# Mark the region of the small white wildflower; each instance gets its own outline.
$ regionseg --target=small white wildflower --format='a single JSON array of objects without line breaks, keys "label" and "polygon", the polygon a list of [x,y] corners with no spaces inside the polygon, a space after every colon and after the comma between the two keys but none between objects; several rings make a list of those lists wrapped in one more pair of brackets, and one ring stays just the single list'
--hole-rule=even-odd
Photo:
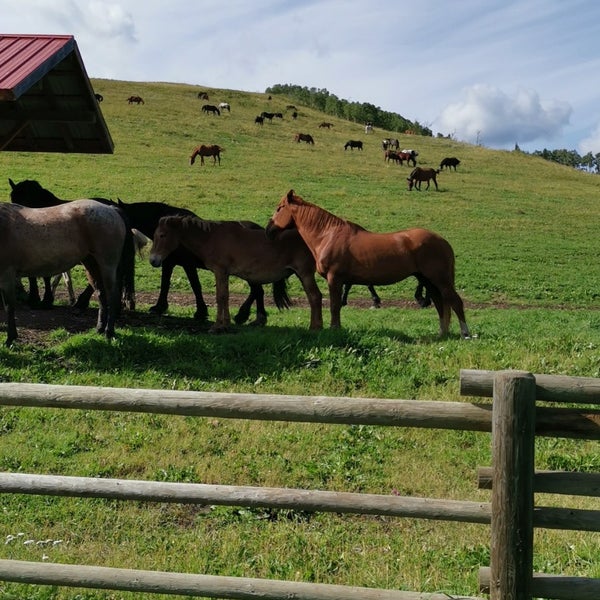
[{"label": "small white wildflower", "polygon": [[56,546],[62,543],[64,541],[61,539],[57,540],[54,540],[52,543],[53,546]]},{"label": "small white wildflower", "polygon": [[5,544],[7,544],[14,540],[15,538],[15,536],[10,534],[6,536]]},{"label": "small white wildflower", "polygon": [[45,554],[42,555],[42,560],[44,561],[49,560],[49,556]]},{"label": "small white wildflower", "polygon": [[22,543],[25,545],[30,545],[35,543],[35,540],[31,539],[27,540],[26,540]]}]

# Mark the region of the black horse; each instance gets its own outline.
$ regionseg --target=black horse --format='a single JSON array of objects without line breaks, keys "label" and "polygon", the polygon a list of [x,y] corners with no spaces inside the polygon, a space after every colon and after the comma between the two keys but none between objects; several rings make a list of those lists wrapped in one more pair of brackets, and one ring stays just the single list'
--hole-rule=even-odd
[{"label": "black horse", "polygon": [[[121,292],[126,304],[130,310],[135,310],[135,287],[134,280],[135,258],[135,247],[131,226],[125,214],[120,210],[115,202],[104,198],[94,197],[92,199],[107,205],[113,205],[118,211],[127,226],[127,231],[124,248],[119,267],[119,276]],[[16,183],[9,178],[11,189],[10,197],[11,202],[32,208],[44,208],[70,202],[58,198],[52,192],[42,187],[36,180],[26,180]],[[29,292],[28,303],[32,306],[39,306],[43,308],[51,308],[54,301],[54,295],[51,283],[51,278],[44,278],[45,291],[41,302],[36,278],[29,278]],[[90,283],[78,297],[74,305],[77,308],[87,308],[94,290]]]},{"label": "black horse", "polygon": [[363,150],[363,142],[359,140],[350,140],[345,144],[344,148],[346,151],[349,147],[352,151],[355,147],[356,148],[360,150]]},{"label": "black horse", "polygon": [[[163,261],[161,267],[161,284],[159,297],[155,305],[150,308],[151,313],[163,314],[168,308],[168,295],[173,271],[176,266],[181,266],[184,270],[196,299],[196,310],[193,318],[205,321],[208,317],[208,310],[202,294],[202,290],[197,271],[198,268],[205,269],[205,265],[190,251],[181,245]],[[134,227],[151,239],[160,219],[165,216],[191,216],[198,217],[192,211],[160,202],[148,202],[126,203],[119,199],[118,204]],[[234,320],[236,324],[243,324],[248,320],[252,304],[256,301],[257,319],[257,324],[265,324],[267,316],[264,303],[264,291],[262,285],[248,282],[250,286],[250,294],[241,306]],[[287,279],[283,279],[273,283],[273,296],[276,306],[280,309],[291,307],[291,301],[287,293]],[[248,221],[240,221],[244,226],[253,229],[263,229],[261,225]]]}]

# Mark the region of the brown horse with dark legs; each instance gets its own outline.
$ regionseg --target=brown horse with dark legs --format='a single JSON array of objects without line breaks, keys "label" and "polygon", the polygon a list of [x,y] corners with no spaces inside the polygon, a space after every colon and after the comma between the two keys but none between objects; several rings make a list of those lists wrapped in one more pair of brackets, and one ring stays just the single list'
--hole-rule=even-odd
[{"label": "brown horse with dark legs", "polygon": [[400,281],[412,275],[426,286],[439,315],[440,335],[448,335],[452,310],[457,314],[462,336],[466,338],[471,336],[465,319],[463,302],[454,287],[455,263],[454,253],[449,243],[439,235],[429,230],[417,228],[388,233],[372,233],[321,208],[300,198],[292,190],[282,198],[266,228],[267,236],[274,238],[279,231],[296,228],[315,258],[317,271],[327,280],[330,298],[331,328],[341,327],[340,315],[343,283],[385,285]]},{"label": "brown horse with dark legs", "polygon": [[225,149],[217,145],[200,145],[195,148],[192,153],[190,157],[190,165],[193,165],[197,156],[200,156],[201,161],[200,165],[204,165],[204,157],[213,157],[213,164],[218,163],[220,166],[220,154]]},{"label": "brown horse with dark legs", "polygon": [[192,252],[215,276],[216,286],[217,316],[213,331],[224,331],[230,326],[229,297],[229,276],[234,275],[252,283],[260,284],[277,282],[288,277],[294,272],[299,278],[306,293],[311,310],[310,329],[322,328],[322,295],[315,280],[315,262],[311,253],[297,231],[289,231],[276,240],[269,240],[262,229],[250,229],[237,222],[229,221],[208,221],[195,217],[169,216],[161,218],[155,231],[149,259],[152,266],[159,267],[167,256],[180,245]]}]

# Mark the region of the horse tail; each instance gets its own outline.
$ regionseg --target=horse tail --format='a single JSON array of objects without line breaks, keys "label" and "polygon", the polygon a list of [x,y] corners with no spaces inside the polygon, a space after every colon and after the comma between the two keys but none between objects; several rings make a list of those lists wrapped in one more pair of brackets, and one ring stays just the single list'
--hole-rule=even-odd
[{"label": "horse tail", "polygon": [[274,301],[276,305],[279,310],[288,309],[293,305],[293,303],[287,292],[287,276],[277,281],[273,282],[272,286],[273,296]]},{"label": "horse tail", "polygon": [[122,299],[124,304],[128,306],[129,310],[135,310],[135,268],[136,242],[129,219],[122,209],[117,209],[125,224],[126,230],[125,238],[118,269],[118,281]]}]

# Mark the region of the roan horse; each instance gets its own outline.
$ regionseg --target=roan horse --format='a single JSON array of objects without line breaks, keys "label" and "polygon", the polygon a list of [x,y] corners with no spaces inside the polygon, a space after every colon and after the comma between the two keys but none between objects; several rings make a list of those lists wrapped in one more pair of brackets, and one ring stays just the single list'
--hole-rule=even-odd
[{"label": "roan horse", "polygon": [[[71,202],[60,199],[51,192],[43,187],[36,180],[26,180],[16,183],[9,178],[11,189],[10,198],[12,203],[18,204],[32,208],[45,208]],[[120,276],[119,283],[125,303],[131,311],[135,309],[135,284],[134,280],[135,258],[134,240],[125,216],[122,212],[118,212],[127,226],[127,233],[119,272]],[[45,289],[44,296],[40,303],[37,281],[35,277],[29,277],[29,305],[34,306],[39,305],[43,308],[49,308],[53,305],[54,297],[54,290],[49,276],[44,277]],[[73,304],[77,308],[87,308],[94,289],[92,285],[88,285]],[[113,201],[103,198],[95,197],[91,199],[107,205],[116,206]],[[72,289],[69,294],[72,296]]]},{"label": "roan horse", "polygon": [[322,329],[322,295],[315,280],[315,264],[312,254],[296,231],[287,232],[277,240],[269,240],[262,229],[250,229],[237,222],[208,221],[195,217],[172,216],[161,219],[155,232],[149,258],[152,266],[159,267],[167,256],[180,245],[188,249],[211,271],[215,274],[216,288],[217,316],[213,331],[224,331],[230,326],[229,300],[229,276],[234,275],[251,282],[263,284],[285,279],[293,272],[299,277],[306,293],[311,310],[310,329]]},{"label": "roan horse", "polygon": [[400,281],[412,275],[427,288],[439,315],[440,335],[448,335],[452,309],[457,314],[462,336],[466,338],[471,336],[465,319],[463,302],[455,289],[455,257],[451,246],[444,238],[429,230],[417,228],[389,233],[371,233],[313,204],[305,201],[291,190],[281,200],[266,228],[268,237],[276,237],[279,231],[295,227],[315,256],[317,270],[327,281],[330,299],[331,327],[341,327],[340,315],[343,283],[386,285]]},{"label": "roan horse", "polygon": [[3,294],[6,310],[7,336],[6,345],[10,346],[18,336],[15,322],[16,282],[19,277],[48,277],[70,269],[79,263],[83,263],[89,280],[98,291],[99,307],[96,330],[110,338],[114,337],[115,317],[119,306],[118,272],[127,233],[127,227],[117,208],[91,200],[77,200],[47,208],[30,208],[15,204],[0,204],[0,290]]},{"label": "roan horse", "polygon": [[204,157],[211,156],[213,157],[213,165],[217,163],[220,165],[220,154],[225,149],[217,145],[198,145],[193,151],[190,157],[190,165],[193,165],[197,156],[200,156],[200,164],[204,166]]},{"label": "roan horse", "polygon": [[[194,254],[184,246],[179,246],[162,260],[160,293],[156,303],[150,308],[150,312],[161,314],[168,310],[168,295],[172,276],[175,266],[179,266],[183,268],[195,297],[196,307],[194,318],[203,321],[208,320],[208,308],[203,297],[201,284],[198,276],[197,269],[207,269],[206,265]],[[143,202],[125,203],[119,199],[119,206],[123,211],[131,224],[145,235],[152,239],[161,218],[166,216],[193,217],[198,216],[190,210],[159,202]],[[249,318],[252,305],[256,301],[256,324],[261,325],[266,323],[267,317],[264,302],[264,293],[262,285],[250,283],[250,293],[234,318],[235,324],[244,324]],[[276,305],[280,308],[287,308],[290,304],[286,289],[286,280],[273,283],[273,294]],[[235,221],[244,227],[264,231],[263,227],[250,221]]]}]

